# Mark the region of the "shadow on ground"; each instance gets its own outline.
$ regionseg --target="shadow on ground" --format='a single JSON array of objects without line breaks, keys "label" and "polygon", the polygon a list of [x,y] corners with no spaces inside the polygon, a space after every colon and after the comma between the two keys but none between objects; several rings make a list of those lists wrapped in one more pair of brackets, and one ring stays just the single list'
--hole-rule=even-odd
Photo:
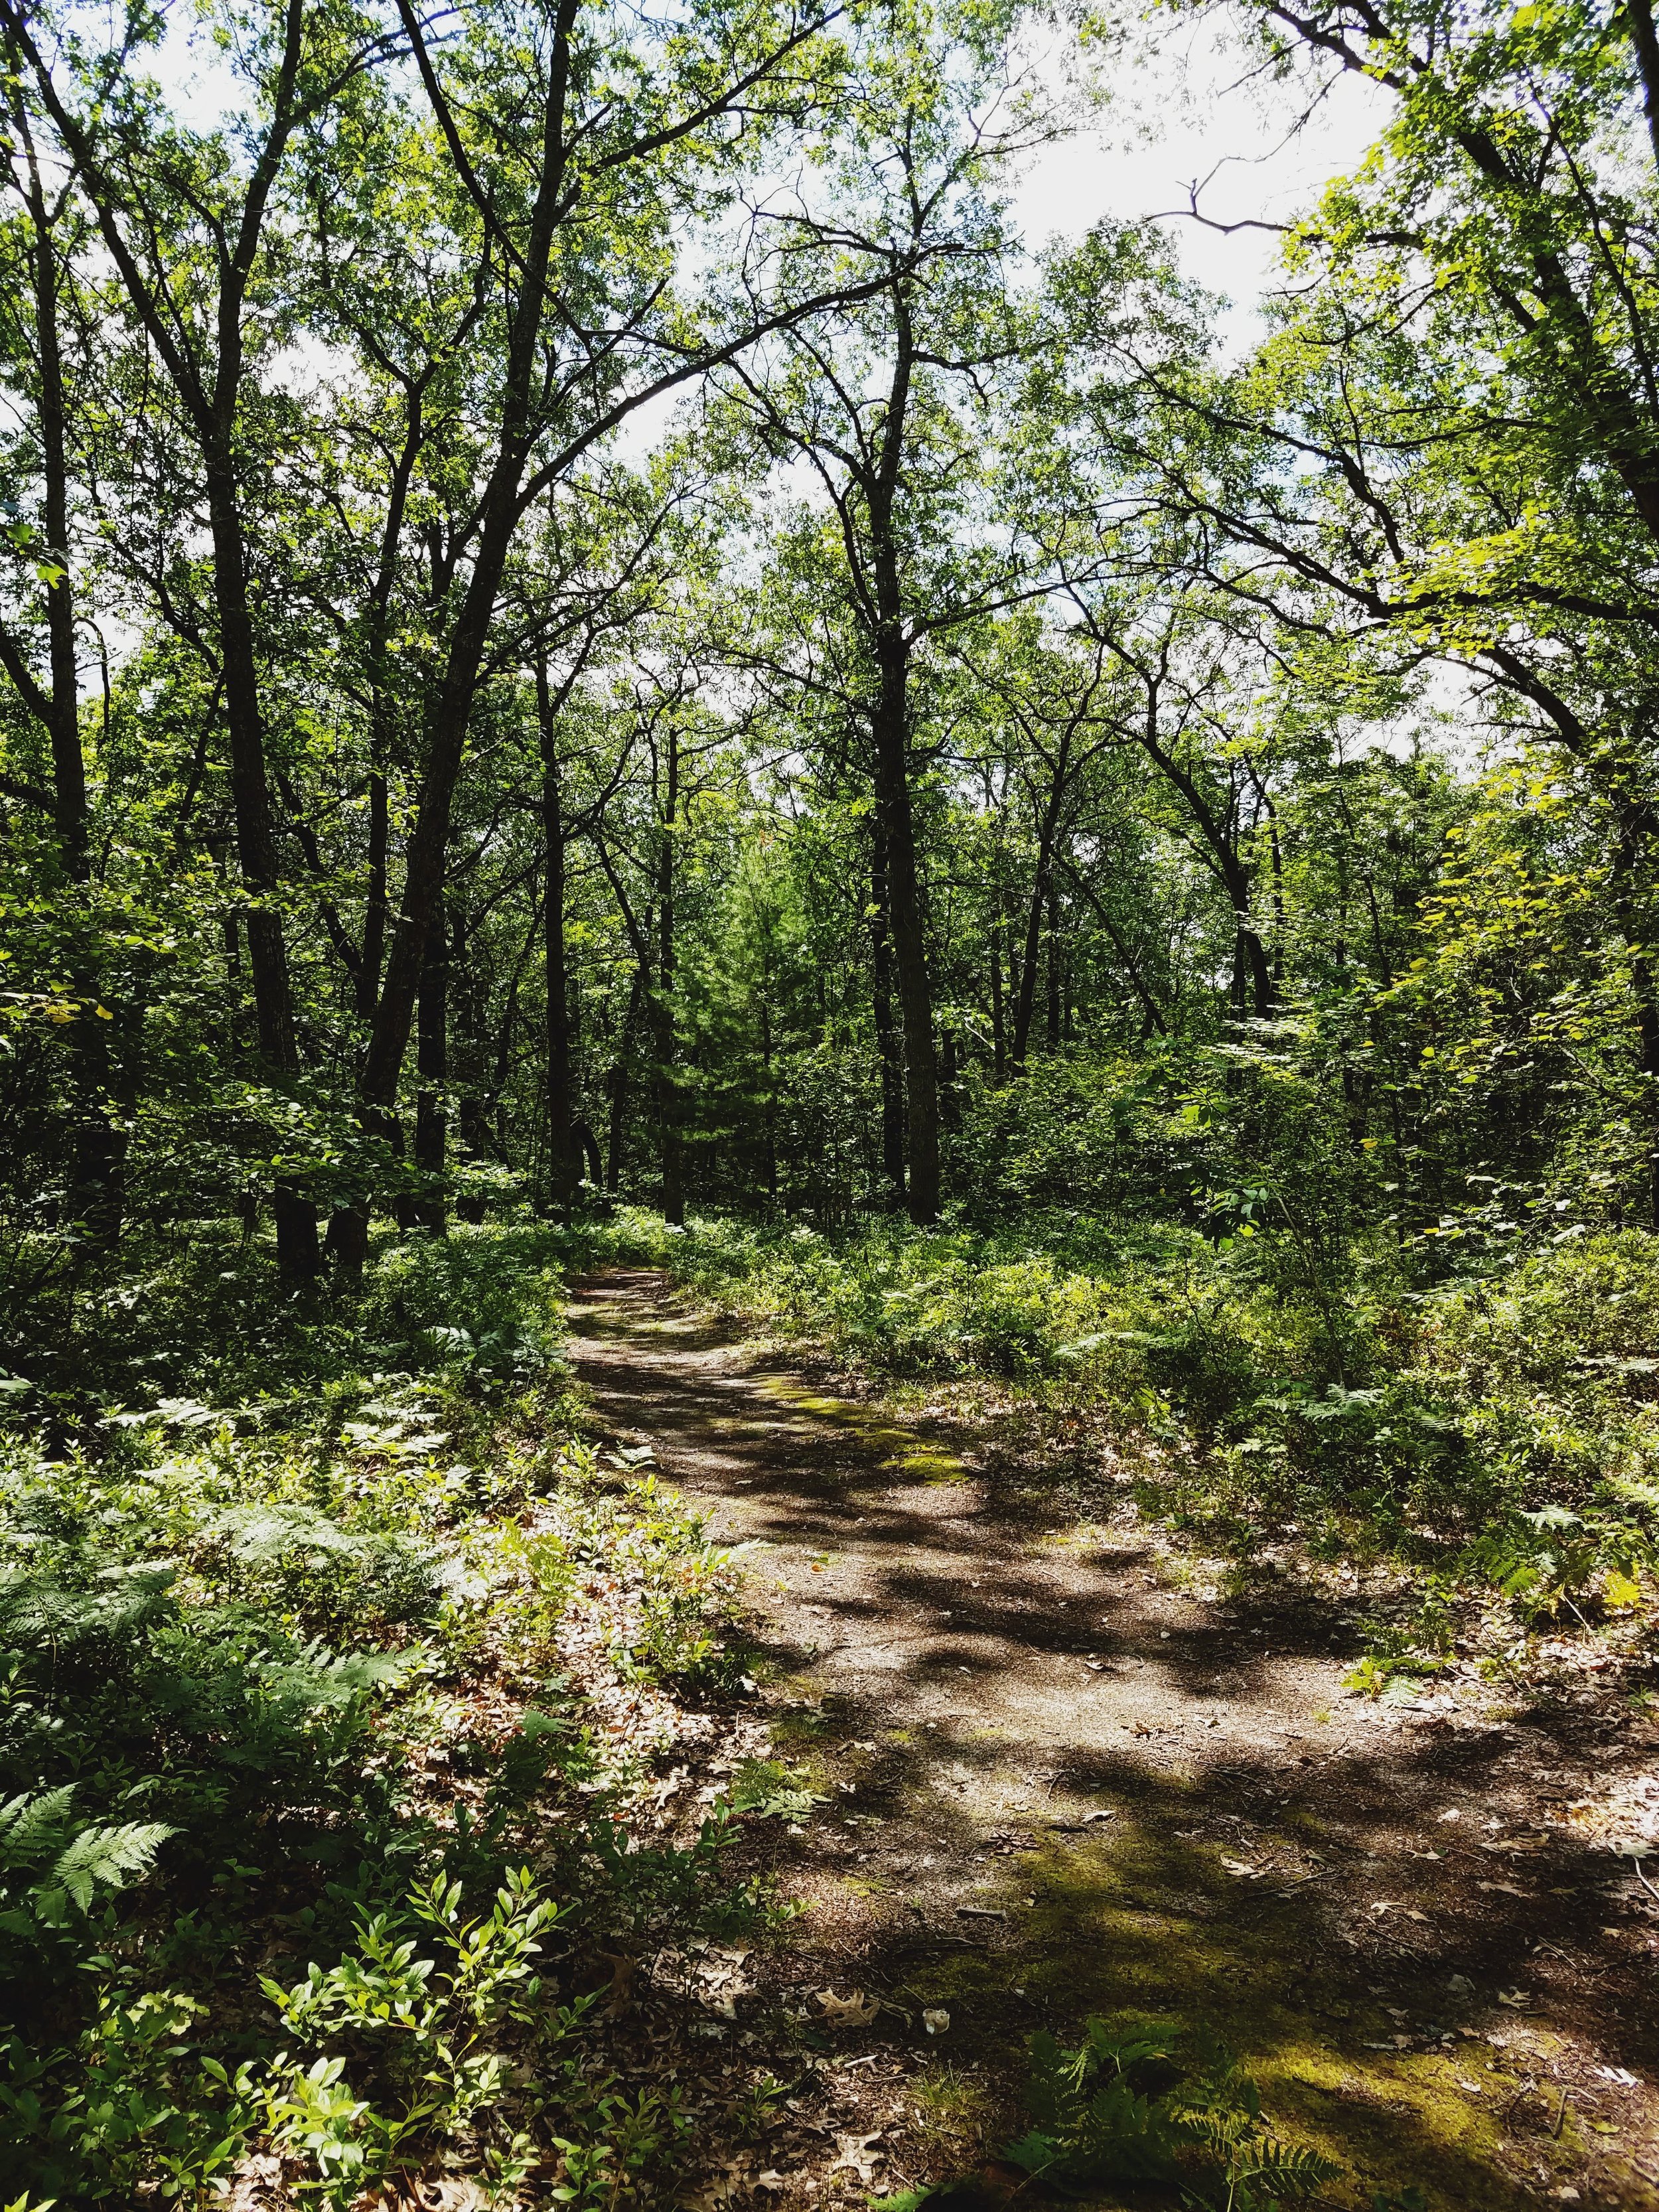
[{"label": "shadow on ground", "polygon": [[[1329,2201],[1358,2204],[1418,2185],[1432,2207],[1657,2203],[1655,2100],[1643,2076],[1659,2064],[1659,2021],[1651,2002],[1652,1916],[1637,1874],[1547,1818],[1626,1753],[1484,1711],[1382,1713],[1341,1693],[1352,1637],[1337,1610],[1307,1599],[1268,1609],[1208,1602],[1167,1586],[1149,1537],[1133,1525],[1056,1529],[1030,1492],[972,1462],[972,1439],[942,1439],[818,1391],[742,1343],[678,1313],[658,1276],[617,1272],[573,1288],[573,1354],[602,1427],[653,1447],[666,1476],[707,1504],[721,1539],[750,1547],[755,1637],[778,1750],[828,1801],[810,1824],[757,1823],[747,1849],[811,1907],[769,1962],[775,1990],[869,1992],[889,2005],[859,2046],[906,2054],[922,2132],[908,2154],[916,2170],[953,2154],[945,2106],[992,2142],[1017,2123],[1025,2037],[1039,2025],[1071,2035],[1086,2013],[1169,2018],[1219,2032],[1257,2076],[1270,2114],[1347,2169]],[[948,2011],[950,2028],[932,2045],[918,2034],[922,2010]]]}]

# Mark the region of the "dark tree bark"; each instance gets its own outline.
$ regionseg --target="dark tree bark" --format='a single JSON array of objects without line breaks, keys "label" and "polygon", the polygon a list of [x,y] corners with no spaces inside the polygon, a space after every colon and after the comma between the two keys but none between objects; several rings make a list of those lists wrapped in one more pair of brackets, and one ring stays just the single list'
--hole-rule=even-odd
[{"label": "dark tree bark", "polygon": [[[306,19],[303,0],[286,0],[271,82],[271,112],[238,209],[229,210],[219,237],[211,338],[197,345],[169,291],[173,271],[160,264],[155,242],[167,228],[155,209],[143,204],[131,165],[107,167],[96,133],[68,107],[20,12],[0,0],[0,21],[31,68],[44,106],[73,158],[115,270],[181,402],[202,459],[239,864],[248,899],[244,924],[260,1056],[265,1076],[278,1088],[290,1088],[301,1066],[280,904],[280,876],[270,811],[264,731],[247,585],[249,562],[240,502],[238,438],[245,356],[242,317],[270,198],[302,112],[297,90]],[[315,1206],[292,1180],[279,1178],[272,1195],[280,1267],[289,1279],[307,1279],[319,1262]]]},{"label": "dark tree bark", "polygon": [[605,1174],[605,1190],[614,1199],[620,1192],[634,1044],[645,987],[645,970],[636,961],[608,1088],[610,1096],[609,1135]]},{"label": "dark tree bark", "polygon": [[912,645],[905,626],[899,558],[896,503],[915,351],[908,302],[902,286],[895,291],[896,329],[894,364],[877,464],[867,489],[877,688],[871,720],[874,744],[876,803],[884,846],[893,960],[904,1047],[908,1212],[920,1226],[937,1219],[940,1198],[939,1124],[932,1001],[910,790],[908,677]]},{"label": "dark tree bark", "polygon": [[656,981],[649,994],[648,1013],[652,1027],[661,1167],[661,1205],[665,1221],[676,1225],[684,1224],[684,1202],[677,1026],[673,999],[676,956],[676,834],[679,802],[680,757],[678,728],[672,715],[666,721],[656,884],[658,941]]},{"label": "dark tree bark", "polygon": [[1060,932],[1060,900],[1051,874],[1047,893],[1045,1042],[1051,1054],[1058,1051],[1061,1040],[1063,1006],[1063,953]]},{"label": "dark tree bark", "polygon": [[1158,702],[1157,684],[1149,684],[1146,717],[1138,737],[1143,748],[1183,800],[1200,837],[1200,853],[1226,893],[1235,917],[1237,990],[1234,994],[1240,1018],[1251,1008],[1258,1019],[1271,1016],[1276,1002],[1272,966],[1254,920],[1253,884],[1250,871],[1241,858],[1236,841],[1191,774],[1161,742],[1158,732]]},{"label": "dark tree bark", "polygon": [[1068,871],[1069,879],[1089,902],[1122,963],[1135,995],[1142,1007],[1145,1023],[1143,1036],[1170,1034],[1168,1023],[1156,997],[1146,982],[1133,950],[1096,890],[1073,866]]},{"label": "dark tree bark", "polygon": [[[58,228],[63,210],[49,204],[26,107],[14,78],[8,116],[24,156],[19,185],[25,210],[35,347],[35,421],[40,443],[46,557],[56,570],[45,583],[48,674],[44,688],[36,679],[20,641],[0,629],[0,659],[25,707],[46,728],[52,765],[52,811],[63,873],[88,933],[87,896],[91,878],[88,785],[81,733],[74,592],[69,551],[69,406],[62,350]],[[127,1117],[112,1095],[109,1021],[91,943],[84,940],[76,955],[71,981],[76,1012],[67,1038],[70,1096],[67,1215],[94,1249],[108,1250],[118,1241],[123,1216]],[[137,1049],[136,1036],[129,1041],[129,1057]],[[136,1063],[124,1072],[136,1082]]]},{"label": "dark tree bark", "polygon": [[577,1127],[566,935],[567,860],[568,841],[556,744],[556,718],[545,657],[538,661],[536,674],[541,763],[540,810],[544,848],[546,1085],[545,1122],[550,1193],[557,1204],[568,1207],[580,1182],[584,1157]]},{"label": "dark tree bark", "polygon": [[1054,1011],[1054,871],[1055,849],[1062,811],[1071,783],[1071,729],[1063,732],[1036,819],[1037,852],[1031,890],[1027,906],[1023,952],[1019,963],[1010,1057],[1014,1073],[1023,1073],[1027,1062],[1042,950],[1044,919],[1050,920],[1048,1041],[1051,1050],[1058,1043],[1057,1024]]},{"label": "dark tree bark", "polygon": [[1007,1056],[1003,964],[1003,924],[1000,915],[990,928],[989,969],[993,1044],[993,1079],[1000,1086],[1007,1079]]},{"label": "dark tree bark", "polygon": [[896,1208],[904,1203],[905,1184],[903,1085],[897,1033],[894,1018],[884,841],[878,823],[875,826],[871,923],[872,938],[872,1015],[879,1066],[881,1100],[881,1145],[885,1205]]},{"label": "dark tree bark", "polygon": [[[367,1120],[392,1108],[407,1045],[425,931],[441,890],[454,798],[506,563],[522,515],[593,443],[604,426],[617,423],[645,399],[688,381],[712,364],[733,359],[759,332],[749,332],[703,358],[682,357],[653,382],[600,411],[600,419],[576,431],[562,453],[530,470],[537,440],[546,427],[542,343],[555,290],[550,279],[557,231],[580,202],[581,178],[571,176],[572,152],[582,146],[585,131],[566,132],[579,0],[556,0],[538,125],[535,188],[520,246],[510,249],[514,273],[497,435],[481,494],[467,578],[428,711],[424,757],[400,901],[362,1084]],[[793,27],[776,51],[675,123],[645,135],[603,165],[611,168],[648,155],[733,108],[811,33],[804,21]],[[423,27],[412,0],[398,0],[398,15],[461,182],[486,216],[492,264],[498,251],[499,218],[468,164],[457,127],[428,52]],[[814,301],[762,327],[775,327],[809,312]],[[612,356],[604,348],[599,352],[608,375]]]},{"label": "dark tree bark", "polygon": [[427,1181],[416,1206],[420,1224],[440,1235],[447,1230],[447,1201],[442,1182],[447,1167],[447,1121],[449,949],[441,906],[429,931],[418,997],[416,1065],[420,1085],[417,1091],[413,1155],[415,1165]]}]

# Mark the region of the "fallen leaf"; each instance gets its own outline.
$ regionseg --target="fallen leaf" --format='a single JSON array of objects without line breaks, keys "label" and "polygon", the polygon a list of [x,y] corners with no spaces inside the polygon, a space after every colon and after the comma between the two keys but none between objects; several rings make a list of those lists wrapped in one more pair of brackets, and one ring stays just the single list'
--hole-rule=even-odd
[{"label": "fallen leaf", "polygon": [[843,1998],[827,1990],[817,1993],[826,2020],[834,2026],[867,2027],[878,2018],[882,2008],[880,1999],[862,1991],[857,1991]]},{"label": "fallen leaf", "polygon": [[1523,1899],[1532,1899],[1535,1893],[1528,1892],[1513,1885],[1484,1881],[1478,1884],[1479,1890],[1489,1893],[1499,1893]]},{"label": "fallen leaf", "polygon": [[1223,1855],[1220,1863],[1224,1870],[1236,1878],[1246,1878],[1254,1879],[1259,1877],[1260,1869],[1255,1865]]},{"label": "fallen leaf", "polygon": [[637,1961],[625,1954],[599,1954],[611,1966],[611,1978],[605,2011],[607,2018],[617,2019],[626,2010],[629,2003],[637,1972]]},{"label": "fallen leaf", "polygon": [[882,2141],[878,2132],[866,2136],[844,2136],[837,2137],[841,2154],[828,2170],[832,2173],[843,2166],[854,2172],[860,2182],[868,2186],[875,2179],[875,2168],[884,2160],[884,2154],[873,2147]]}]

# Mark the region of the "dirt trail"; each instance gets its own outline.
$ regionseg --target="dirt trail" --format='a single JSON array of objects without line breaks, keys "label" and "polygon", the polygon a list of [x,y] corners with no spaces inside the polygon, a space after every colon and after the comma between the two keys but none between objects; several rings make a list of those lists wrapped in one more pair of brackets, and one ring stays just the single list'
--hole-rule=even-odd
[{"label": "dirt trail", "polygon": [[[766,1715],[778,1756],[809,1771],[830,1799],[809,1822],[757,1824],[754,1848],[811,1907],[767,1962],[771,1998],[813,2014],[833,2051],[836,2162],[774,2166],[760,2187],[770,2203],[859,2202],[866,2189],[940,2178],[1016,2118],[1024,2037],[1041,2024],[1066,2037],[1088,2011],[1177,2018],[1223,2033],[1259,2078],[1268,2112],[1349,2169],[1328,2201],[1370,2206],[1375,2193],[1420,2186],[1430,2206],[1659,2205],[1659,2014],[1652,1979],[1659,1916],[1635,1866],[1598,1848],[1574,1802],[1640,1790],[1655,1768],[1652,1727],[1621,1714],[1503,1712],[1486,1694],[1378,1706],[1342,1692],[1353,1636],[1337,1610],[1300,1595],[1273,1611],[1171,1589],[1151,1538],[1132,1523],[1059,1528],[973,1449],[836,1397],[678,1308],[659,1276],[617,1271],[574,1287],[573,1353],[600,1425],[628,1443],[651,1443],[665,1476],[708,1509],[716,1535],[748,1553]],[[819,1989],[882,1996],[892,2008],[856,2033],[805,2002]],[[740,2153],[725,2169],[731,2203],[754,2180]],[[949,2029],[927,2040],[921,2011],[948,2012]]]}]

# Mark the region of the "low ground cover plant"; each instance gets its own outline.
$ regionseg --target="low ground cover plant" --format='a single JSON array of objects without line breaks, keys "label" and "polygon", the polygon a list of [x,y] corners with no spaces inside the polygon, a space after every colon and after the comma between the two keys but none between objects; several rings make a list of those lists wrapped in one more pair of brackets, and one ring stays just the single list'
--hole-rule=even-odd
[{"label": "low ground cover plant", "polygon": [[1650,1237],[1615,1231],[1514,1250],[1482,1272],[1417,1285],[1389,1243],[1358,1246],[1327,1282],[1270,1215],[1252,1235],[1217,1237],[1182,1224],[1121,1227],[1050,1216],[1006,1231],[915,1230],[886,1218],[837,1238],[800,1226],[695,1220],[681,1233],[634,1213],[603,1231],[613,1249],[653,1259],[710,1304],[827,1352],[883,1383],[976,1382],[1064,1427],[1079,1415],[1121,1444],[1147,1507],[1218,1544],[1255,1548],[1265,1530],[1285,1530],[1331,1557],[1386,1557],[1440,1591],[1497,1593],[1527,1620],[1635,1608],[1651,1587],[1659,1553],[1659,1273]]},{"label": "low ground cover plant", "polygon": [[344,2207],[365,2188],[452,2165],[507,2203],[529,2176],[569,2203],[611,2203],[673,2154],[685,2126],[672,2099],[624,2097],[596,2065],[579,1961],[616,1931],[739,1924],[757,1900],[722,1876],[723,1811],[676,1844],[631,1833],[634,1795],[679,1724],[681,1697],[723,1680],[732,1575],[696,1522],[641,1463],[605,1462],[571,1433],[544,1237],[483,1228],[392,1244],[358,1302],[316,1302],[244,1346],[202,1329],[192,1300],[222,1305],[227,1286],[189,1257],[151,1278],[155,1294],[123,1343],[87,1324],[83,1368],[13,1393],[0,1451],[0,2166],[38,2203],[128,2205],[147,2193],[192,2204],[261,2146],[307,2201]]},{"label": "low ground cover plant", "polygon": [[1099,2017],[1090,2017],[1079,2047],[1066,2051],[1045,2031],[1032,2037],[1028,2101],[1032,2126],[1006,2154],[1029,2174],[1067,2194],[1082,2194],[1102,2185],[1164,2185],[1188,2207],[1223,2207],[1225,2212],[1275,2212],[1311,2198],[1341,2171],[1329,2159],[1279,2139],[1264,2116],[1257,2085],[1215,2039],[1166,2024],[1139,2024],[1115,2032]]}]

